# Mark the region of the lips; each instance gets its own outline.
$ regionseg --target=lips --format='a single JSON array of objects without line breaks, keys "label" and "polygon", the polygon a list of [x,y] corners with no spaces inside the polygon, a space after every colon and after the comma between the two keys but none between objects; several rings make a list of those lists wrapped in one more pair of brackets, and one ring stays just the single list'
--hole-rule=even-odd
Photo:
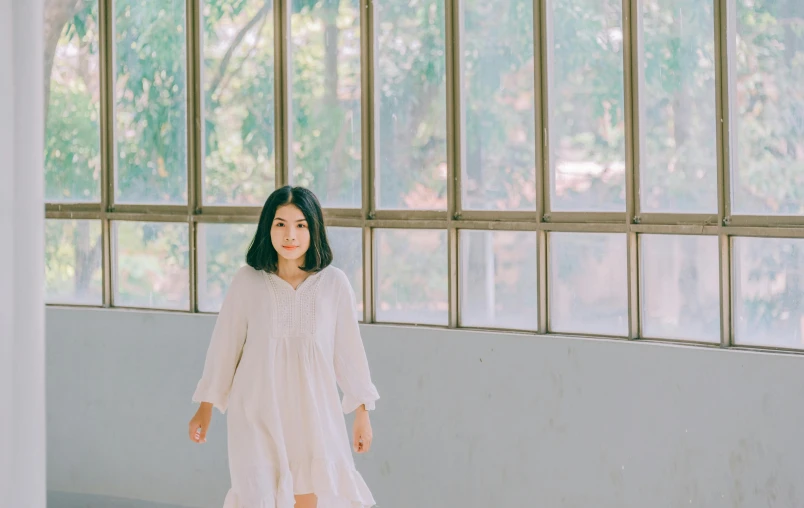
[{"label": "lips", "polygon": [[297,246],[283,246],[283,249],[289,251],[290,251],[294,250],[298,248]]}]

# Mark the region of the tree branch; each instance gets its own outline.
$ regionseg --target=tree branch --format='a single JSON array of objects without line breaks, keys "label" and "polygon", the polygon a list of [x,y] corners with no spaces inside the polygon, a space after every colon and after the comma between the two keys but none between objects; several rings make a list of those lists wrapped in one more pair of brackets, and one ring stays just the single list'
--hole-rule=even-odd
[{"label": "tree branch", "polygon": [[[216,89],[211,89],[210,93],[215,92],[217,88],[224,88],[228,85],[231,80],[233,76],[237,75],[244,66],[247,61],[249,61],[252,56],[256,50],[258,45],[256,42],[249,50],[245,57],[241,60],[240,64],[234,72],[230,73],[225,81],[222,79],[219,80],[216,86]],[[258,29],[258,33],[261,32],[264,25],[267,20],[264,18]],[[223,78],[222,74],[221,78]]]},{"label": "tree branch", "polygon": [[209,92],[210,96],[214,94],[222,82],[224,75],[233,56],[234,52],[243,40],[248,32],[263,18],[265,17],[272,7],[273,3],[269,0],[266,1],[254,17],[245,25],[241,29],[236,35],[232,43],[227,50],[219,66],[218,71],[210,86]]}]

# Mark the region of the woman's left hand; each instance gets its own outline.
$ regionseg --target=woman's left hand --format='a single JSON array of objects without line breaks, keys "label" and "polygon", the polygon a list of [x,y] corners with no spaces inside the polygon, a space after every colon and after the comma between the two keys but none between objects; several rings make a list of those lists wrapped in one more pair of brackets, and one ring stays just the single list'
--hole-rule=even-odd
[{"label": "woman's left hand", "polygon": [[369,451],[371,446],[373,436],[368,411],[362,406],[357,409],[353,425],[353,448],[356,453],[365,453]]}]

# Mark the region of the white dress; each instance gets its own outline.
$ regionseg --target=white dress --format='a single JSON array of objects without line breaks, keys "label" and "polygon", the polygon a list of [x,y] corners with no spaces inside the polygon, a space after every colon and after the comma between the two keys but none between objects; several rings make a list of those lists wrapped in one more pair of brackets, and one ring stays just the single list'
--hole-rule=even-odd
[{"label": "white dress", "polygon": [[[362,476],[356,470],[351,448],[352,440],[343,414],[352,412],[362,404],[371,411],[379,395],[372,381],[357,321],[353,290],[346,276],[340,269],[330,266],[310,276],[295,289],[280,277],[245,266],[236,273],[218,316],[207,354],[202,377],[193,396],[195,402],[209,401],[223,413],[227,412],[228,446],[231,487],[224,501],[224,508],[294,508],[294,494],[316,493],[319,508],[367,508],[376,504]],[[344,394],[340,401],[338,385]]]}]

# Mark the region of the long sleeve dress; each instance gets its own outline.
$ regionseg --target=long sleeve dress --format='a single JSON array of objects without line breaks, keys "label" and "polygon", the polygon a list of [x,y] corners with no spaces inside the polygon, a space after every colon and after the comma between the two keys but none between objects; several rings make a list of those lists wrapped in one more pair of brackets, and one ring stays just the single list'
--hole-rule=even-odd
[{"label": "long sleeve dress", "polygon": [[[372,411],[379,396],[371,380],[369,368],[358,326],[353,291],[345,273],[331,266],[309,276],[295,289],[279,276],[245,266],[236,273],[220,310],[208,350],[202,375],[192,399],[196,402],[208,401],[227,415],[228,447],[231,487],[224,500],[224,508],[294,508],[294,495],[316,493],[319,508],[367,508],[376,504],[371,493],[355,466],[344,416],[363,404]],[[344,395],[341,401],[338,385]]]}]

